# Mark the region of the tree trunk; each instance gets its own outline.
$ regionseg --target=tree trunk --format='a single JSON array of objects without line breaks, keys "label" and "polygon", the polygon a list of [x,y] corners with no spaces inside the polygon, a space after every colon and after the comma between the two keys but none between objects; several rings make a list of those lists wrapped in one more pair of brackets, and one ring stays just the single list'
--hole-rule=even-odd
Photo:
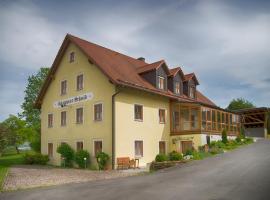
[{"label": "tree trunk", "polygon": [[20,154],[20,152],[17,146],[15,146],[17,153],[18,154]]}]

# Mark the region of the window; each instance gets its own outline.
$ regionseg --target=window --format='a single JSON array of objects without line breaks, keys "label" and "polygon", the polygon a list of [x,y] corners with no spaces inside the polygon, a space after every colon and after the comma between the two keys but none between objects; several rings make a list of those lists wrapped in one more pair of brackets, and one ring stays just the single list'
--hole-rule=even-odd
[{"label": "window", "polygon": [[190,111],[188,107],[181,107],[180,112],[180,116],[181,124],[180,126],[181,130],[189,130],[191,129],[190,124],[191,126],[190,121]]},{"label": "window", "polygon": [[71,52],[69,56],[69,62],[71,63],[75,61],[75,53],[73,52]]},{"label": "window", "polygon": [[143,106],[141,105],[134,105],[134,116],[135,120],[142,121],[143,119]]},{"label": "window", "polygon": [[173,111],[172,116],[173,114],[172,118],[173,116],[173,121],[172,124],[173,122],[173,127],[174,131],[179,131],[180,129],[180,113],[177,111]]},{"label": "window", "polygon": [[79,124],[83,123],[83,108],[77,108],[76,111],[76,123]]},{"label": "window", "polygon": [[63,80],[65,81],[61,81],[61,95],[65,95],[67,92],[67,80]]},{"label": "window", "polygon": [[102,121],[102,119],[103,105],[100,103],[96,104],[94,106],[94,120],[97,121]]},{"label": "window", "polygon": [[166,154],[166,142],[164,141],[160,141],[159,144],[159,154]]},{"label": "window", "polygon": [[53,143],[48,143],[48,154],[49,158],[52,158],[53,156]]},{"label": "window", "polygon": [[82,90],[83,88],[83,74],[79,75],[77,77],[77,90]]},{"label": "window", "polygon": [[212,110],[212,130],[216,130],[217,126],[216,125],[216,111],[214,110]]},{"label": "window", "polygon": [[61,114],[61,126],[66,126],[66,111],[62,111]]},{"label": "window", "polygon": [[53,114],[48,114],[48,125],[49,129],[51,127],[53,127]]},{"label": "window", "polygon": [[158,76],[158,88],[163,90],[164,88],[164,79],[165,81],[164,77]]},{"label": "window", "polygon": [[189,98],[195,98],[195,87],[190,87],[190,91],[188,92],[190,92],[189,96],[191,97]]},{"label": "window", "polygon": [[83,150],[83,142],[82,141],[78,141],[76,144],[76,147],[77,151],[82,150]]},{"label": "window", "polygon": [[176,94],[180,94],[180,83],[179,82],[175,82],[175,92]]},{"label": "window", "polygon": [[165,109],[159,109],[159,123],[165,123]]},{"label": "window", "polygon": [[211,116],[212,118],[211,114],[211,110],[212,109],[203,107],[202,110],[202,129],[205,130],[212,130],[212,125]]},{"label": "window", "polygon": [[135,157],[143,157],[143,141],[135,141]]},{"label": "window", "polygon": [[95,141],[94,142],[94,156],[95,156],[100,152],[102,152],[102,142],[100,139],[99,141],[97,140]]}]

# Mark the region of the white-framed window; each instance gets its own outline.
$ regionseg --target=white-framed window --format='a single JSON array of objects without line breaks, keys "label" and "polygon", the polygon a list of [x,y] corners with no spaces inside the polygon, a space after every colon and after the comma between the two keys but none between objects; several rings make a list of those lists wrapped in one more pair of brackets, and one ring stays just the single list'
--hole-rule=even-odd
[{"label": "white-framed window", "polygon": [[67,118],[67,111],[61,111],[61,126],[66,126]]},{"label": "white-framed window", "polygon": [[180,94],[180,82],[176,81],[178,82],[175,82],[175,92],[176,94]]},{"label": "white-framed window", "polygon": [[63,80],[62,82],[61,80],[61,92],[60,90],[61,95],[63,95],[67,94],[67,80]]},{"label": "white-framed window", "polygon": [[77,108],[76,111],[76,123],[78,124],[82,124],[83,122],[83,107],[79,107],[81,108]]},{"label": "white-framed window", "polygon": [[143,141],[141,140],[137,140],[134,142],[135,148],[135,157],[138,158],[143,157]]},{"label": "white-framed window", "polygon": [[158,76],[158,88],[164,90],[164,84],[165,80],[164,77],[160,76]]},{"label": "white-framed window", "polygon": [[84,80],[83,74],[81,74],[77,76],[76,82],[77,86],[76,87],[78,91],[83,89],[83,80],[84,82],[83,78]]},{"label": "white-framed window", "polygon": [[166,142],[164,141],[159,141],[159,154],[166,154]]},{"label": "white-framed window", "polygon": [[75,61],[75,52],[70,52],[69,57],[69,62],[72,63]]},{"label": "white-framed window", "polygon": [[137,121],[143,121],[143,106],[141,105],[135,104],[134,107],[134,120]]},{"label": "white-framed window", "polygon": [[190,98],[195,98],[195,87],[191,86],[189,91],[190,95],[189,93]]},{"label": "white-framed window", "polygon": [[94,150],[93,151],[95,157],[98,153],[103,151],[103,141],[101,140],[96,139],[93,141],[94,145],[93,143]]},{"label": "white-framed window", "polygon": [[54,114],[50,113],[48,115],[48,126],[49,128],[53,127],[53,115]]},{"label": "white-framed window", "polygon": [[165,109],[159,109],[159,123],[160,123],[164,124],[165,122]]},{"label": "white-framed window", "polygon": [[94,121],[102,121],[103,119],[103,104],[101,103],[97,103],[95,104],[94,105]]},{"label": "white-framed window", "polygon": [[53,144],[54,143],[50,142],[48,144],[48,154],[49,158],[52,158],[53,156]]},{"label": "white-framed window", "polygon": [[83,142],[84,141],[77,141],[76,144],[76,149],[77,151],[82,150],[83,150],[83,145],[84,147]]}]

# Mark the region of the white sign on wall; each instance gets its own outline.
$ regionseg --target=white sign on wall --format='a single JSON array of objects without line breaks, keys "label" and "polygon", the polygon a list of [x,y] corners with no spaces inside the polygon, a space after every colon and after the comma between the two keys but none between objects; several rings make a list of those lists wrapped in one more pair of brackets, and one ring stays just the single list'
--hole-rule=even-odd
[{"label": "white sign on wall", "polygon": [[91,100],[93,97],[93,93],[91,92],[89,93],[85,93],[87,94],[80,95],[66,99],[57,101],[53,103],[54,108],[59,108],[74,104],[85,101]]}]

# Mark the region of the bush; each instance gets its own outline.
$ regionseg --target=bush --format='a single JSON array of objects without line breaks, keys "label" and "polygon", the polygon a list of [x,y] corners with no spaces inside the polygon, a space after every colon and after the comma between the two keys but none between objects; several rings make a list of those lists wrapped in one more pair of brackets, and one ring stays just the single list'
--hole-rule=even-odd
[{"label": "bush", "polygon": [[188,149],[185,153],[184,155],[187,156],[188,155],[192,155],[193,151],[190,149]]},{"label": "bush", "polygon": [[171,151],[173,152],[169,153],[169,160],[172,161],[178,161],[183,159],[183,156],[179,153],[175,151]]},{"label": "bush", "polygon": [[212,146],[209,150],[209,153],[214,154],[212,155],[223,153],[223,149],[219,148],[215,146],[213,148]]},{"label": "bush", "polygon": [[[78,165],[80,168],[84,168],[87,167],[87,166],[90,162],[90,153],[89,155],[88,151],[84,150],[80,150],[76,152],[75,157],[75,161]],[[86,159],[86,161],[84,159],[85,157]],[[86,163],[86,167],[85,165],[85,161]]]},{"label": "bush", "polygon": [[243,143],[241,141],[241,139],[239,135],[238,137],[236,137],[235,141],[239,144]]},{"label": "bush", "polygon": [[110,157],[109,156],[109,155],[103,152],[99,152],[96,156],[97,162],[100,170],[104,170]]},{"label": "bush", "polygon": [[61,144],[59,147],[58,145],[57,152],[62,155],[60,156],[65,159],[65,166],[71,167],[72,166],[72,162],[74,159],[74,150],[70,147],[71,146],[65,143]]},{"label": "bush", "polygon": [[164,154],[158,154],[157,156],[156,154],[155,161],[158,162],[163,162],[168,160],[168,156]]},{"label": "bush", "polygon": [[228,141],[227,136],[227,130],[225,129],[223,129],[222,134],[222,141],[225,145]]},{"label": "bush", "polygon": [[245,144],[249,144],[254,142],[253,138],[245,138],[244,141]]},{"label": "bush", "polygon": [[26,153],[24,156],[24,160],[26,164],[31,164],[46,165],[49,160],[49,159],[48,155],[43,155],[40,153]]},{"label": "bush", "polygon": [[221,141],[214,141],[210,143],[210,148],[215,147],[220,148],[224,148],[226,145]]}]

